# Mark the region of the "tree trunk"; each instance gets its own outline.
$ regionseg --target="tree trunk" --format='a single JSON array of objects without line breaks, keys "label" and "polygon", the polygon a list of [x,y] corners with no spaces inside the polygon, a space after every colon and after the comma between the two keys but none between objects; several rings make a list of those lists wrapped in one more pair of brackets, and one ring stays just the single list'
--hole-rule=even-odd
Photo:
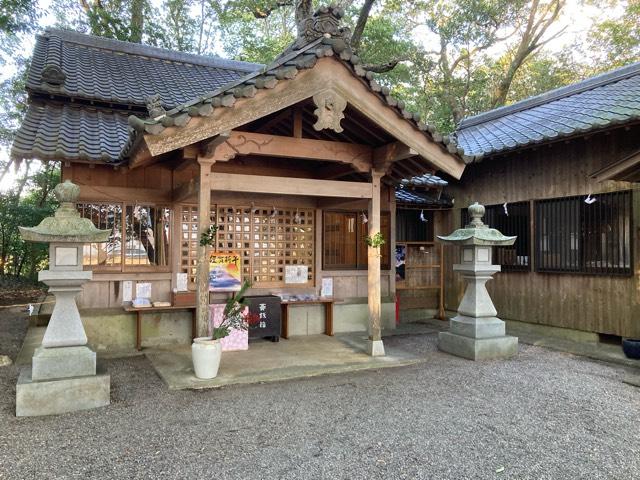
[{"label": "tree trunk", "polygon": [[130,10],[131,14],[130,25],[130,42],[138,43],[142,42],[143,31],[144,27],[144,12],[145,0],[131,0],[131,5]]}]

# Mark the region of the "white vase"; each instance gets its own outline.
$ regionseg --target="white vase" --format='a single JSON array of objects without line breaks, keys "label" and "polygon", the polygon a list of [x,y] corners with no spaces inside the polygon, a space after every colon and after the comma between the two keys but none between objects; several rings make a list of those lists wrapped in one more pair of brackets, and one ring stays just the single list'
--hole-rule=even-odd
[{"label": "white vase", "polygon": [[218,372],[222,350],[220,339],[214,340],[210,337],[198,337],[193,340],[192,349],[192,360],[196,377],[202,379],[211,379],[216,377]]}]

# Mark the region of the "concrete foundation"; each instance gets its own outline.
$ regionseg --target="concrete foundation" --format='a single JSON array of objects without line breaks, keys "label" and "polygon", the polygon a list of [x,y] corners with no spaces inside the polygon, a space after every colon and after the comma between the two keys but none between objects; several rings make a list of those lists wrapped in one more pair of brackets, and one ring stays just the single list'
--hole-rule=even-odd
[{"label": "concrete foundation", "polygon": [[33,381],[30,367],[21,371],[16,387],[16,416],[36,416],[60,414],[74,411],[90,409],[110,405],[110,376],[102,371],[94,375],[53,380]]},{"label": "concrete foundation", "polygon": [[475,361],[480,360],[504,359],[516,356],[518,352],[518,337],[505,336],[489,338],[472,338],[448,332],[440,332],[438,339],[438,348],[443,351],[448,353]]},{"label": "concrete foundation", "polygon": [[371,340],[367,340],[367,351],[368,355],[373,356],[384,356],[385,352],[384,345],[382,340],[377,340],[375,341]]}]

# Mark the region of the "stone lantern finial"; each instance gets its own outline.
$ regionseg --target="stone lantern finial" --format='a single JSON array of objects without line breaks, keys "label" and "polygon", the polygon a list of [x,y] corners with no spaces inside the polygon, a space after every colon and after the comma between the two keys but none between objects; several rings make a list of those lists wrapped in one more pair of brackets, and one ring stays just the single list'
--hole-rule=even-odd
[{"label": "stone lantern finial", "polygon": [[471,218],[470,222],[467,226],[467,228],[482,228],[487,226],[482,222],[485,212],[485,207],[477,202],[476,202],[468,207],[468,212]]}]

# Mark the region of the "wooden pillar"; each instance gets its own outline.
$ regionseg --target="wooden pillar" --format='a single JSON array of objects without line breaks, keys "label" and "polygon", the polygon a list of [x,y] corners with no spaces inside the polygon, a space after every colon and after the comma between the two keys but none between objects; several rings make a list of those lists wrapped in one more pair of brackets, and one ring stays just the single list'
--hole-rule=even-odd
[{"label": "wooden pillar", "polygon": [[[369,330],[368,353],[373,356],[377,356],[384,355],[384,349],[381,335],[382,331],[381,320],[381,250],[370,246],[368,249],[368,298],[369,320]],[[380,231],[380,212],[381,208],[380,197],[380,192],[381,178],[385,173],[377,170],[371,170],[372,182],[372,197],[369,202],[368,215],[368,234],[372,237]],[[388,243],[391,239],[385,239]]]},{"label": "wooden pillar", "polygon": [[[196,290],[196,318],[197,336],[208,336],[209,308],[209,287],[208,283],[209,271],[207,257],[207,247],[198,244]],[[200,167],[200,174],[198,188],[198,242],[201,234],[209,228],[210,224],[211,194],[211,187],[212,167],[215,161],[210,158],[198,157],[198,163]]]}]

